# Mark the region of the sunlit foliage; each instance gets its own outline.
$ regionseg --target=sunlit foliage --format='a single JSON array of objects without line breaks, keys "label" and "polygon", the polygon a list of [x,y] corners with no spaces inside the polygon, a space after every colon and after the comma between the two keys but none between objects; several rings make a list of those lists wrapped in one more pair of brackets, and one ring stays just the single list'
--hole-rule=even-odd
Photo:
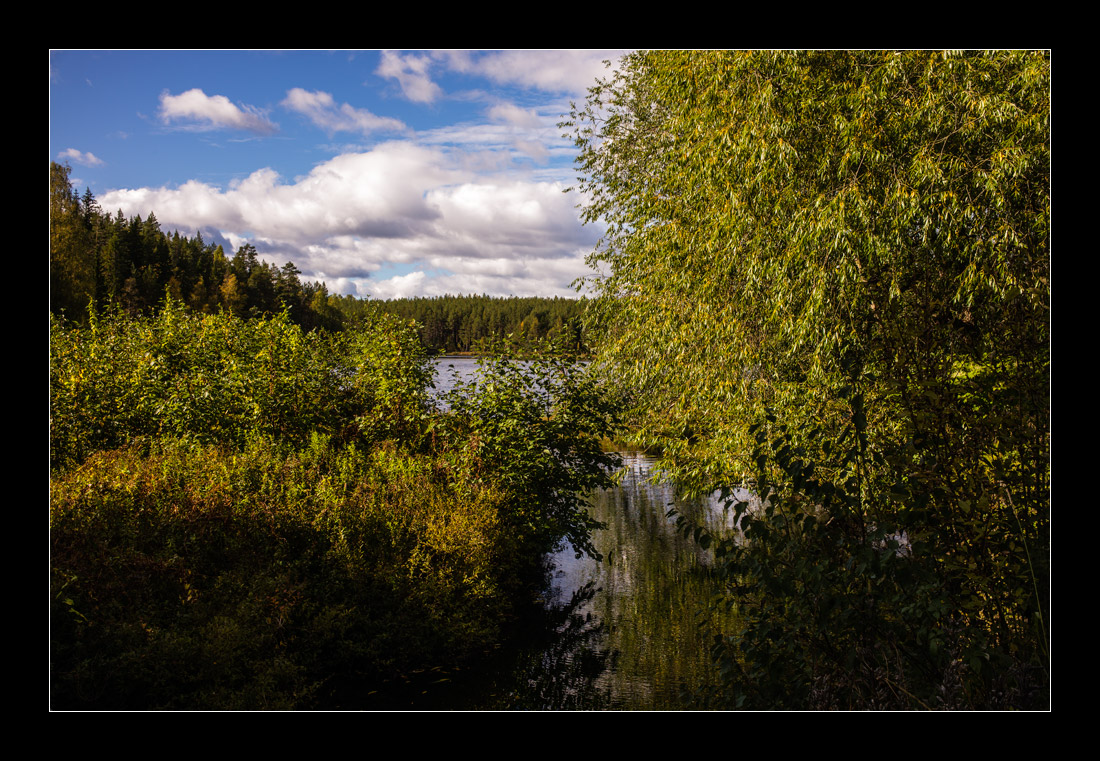
[{"label": "sunlit foliage", "polygon": [[718,643],[716,653],[728,667],[729,698],[747,706],[1036,706],[1043,701],[1048,640],[1049,384],[1050,60],[1045,53],[760,53],[668,51],[633,53],[572,114],[587,220],[607,224],[607,233],[591,259],[600,296],[592,313],[603,368],[620,381],[635,415],[637,443],[662,449],[666,470],[690,490],[702,491],[749,482],[768,502],[743,518],[748,542],[722,545],[731,604],[741,607],[748,622],[740,637]]},{"label": "sunlit foliage", "polygon": [[[569,366],[536,388],[518,367],[498,368],[488,386],[468,387],[452,396],[450,413],[434,410],[428,393],[433,372],[414,325],[382,312],[337,335],[305,331],[283,316],[247,320],[226,312],[202,316],[170,301],[154,318],[92,313],[87,325],[51,324],[51,705],[66,708],[248,708],[387,707],[387,687],[417,670],[463,664],[498,643],[541,572],[541,555],[565,538],[588,550],[590,528],[572,488],[608,484],[607,459],[591,441],[607,419],[591,405],[594,388]],[[535,459],[526,456],[528,441],[549,448]],[[513,390],[507,402],[495,390],[502,383]],[[494,427],[526,436],[490,436]],[[493,418],[491,423],[467,414],[475,409]]]}]

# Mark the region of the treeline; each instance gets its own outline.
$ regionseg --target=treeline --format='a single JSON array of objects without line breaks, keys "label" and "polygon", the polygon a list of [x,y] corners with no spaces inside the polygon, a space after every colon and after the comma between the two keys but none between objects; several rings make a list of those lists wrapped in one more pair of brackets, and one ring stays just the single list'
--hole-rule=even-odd
[{"label": "treeline", "polygon": [[586,345],[581,323],[583,303],[578,300],[561,298],[519,297],[496,298],[485,295],[449,295],[429,298],[406,298],[366,303],[350,297],[337,297],[332,303],[347,319],[373,308],[418,322],[421,344],[432,353],[455,353],[476,351],[487,342],[512,337],[512,344],[528,345],[552,338],[572,351],[583,352]]},{"label": "treeline", "polygon": [[323,282],[302,282],[300,270],[290,261],[280,268],[261,260],[253,244],[244,244],[231,256],[220,245],[205,242],[199,233],[192,238],[162,231],[155,214],[125,218],[119,210],[114,216],[102,210],[89,189],[82,196],[70,185],[70,166],[50,162],[51,312],[79,322],[86,321],[90,305],[118,307],[130,315],[150,315],[162,306],[167,295],[197,313],[211,314],[224,310],[243,318],[272,317],[286,309],[292,322],[306,329],[338,330],[368,320],[380,310],[418,323],[421,346],[433,353],[470,352],[491,341],[512,337],[511,344],[523,347],[549,338],[577,353],[586,350],[581,322],[582,302],[573,299],[529,297],[451,296],[375,301],[331,294]]},{"label": "treeline", "polygon": [[162,231],[154,213],[125,218],[120,211],[115,216],[103,211],[89,189],[82,196],[70,186],[70,166],[50,162],[51,312],[76,321],[86,320],[90,305],[116,305],[131,315],[152,314],[168,295],[199,313],[214,313],[224,309],[239,317],[273,316],[286,308],[293,322],[307,329],[340,327],[340,313],[330,305],[330,295],[322,282],[301,282],[299,269],[290,261],[281,268],[260,260],[255,246],[245,243],[230,257],[220,245],[205,242],[199,233],[192,238]]}]

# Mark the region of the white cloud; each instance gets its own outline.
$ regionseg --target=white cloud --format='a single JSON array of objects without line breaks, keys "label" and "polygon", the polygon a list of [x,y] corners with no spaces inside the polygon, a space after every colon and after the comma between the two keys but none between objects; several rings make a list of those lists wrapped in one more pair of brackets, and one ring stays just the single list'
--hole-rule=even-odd
[{"label": "white cloud", "polygon": [[430,56],[413,54],[401,55],[392,51],[382,51],[381,61],[375,73],[380,76],[396,79],[405,97],[413,102],[430,103],[442,94],[441,88],[432,81],[428,73],[432,60]]},{"label": "white cloud", "polygon": [[209,129],[226,128],[243,130],[259,134],[271,134],[277,131],[277,125],[268,120],[261,110],[251,106],[238,106],[222,95],[207,96],[200,88],[194,88],[178,95],[171,95],[166,91],[160,95],[160,117],[165,124],[180,121],[190,122],[187,127],[193,129]]},{"label": "white cloud", "polygon": [[58,154],[58,160],[65,161],[70,161],[84,166],[93,167],[105,165],[103,161],[90,152],[82,152],[74,148],[70,148],[63,151]]},{"label": "white cloud", "polygon": [[491,107],[488,111],[489,119],[495,122],[523,128],[535,128],[544,126],[544,122],[533,109],[525,109],[510,103],[501,103]]},{"label": "white cloud", "polygon": [[[426,277],[426,273],[418,271],[406,275],[398,276],[382,281],[373,282],[368,289],[372,298],[383,299],[407,298],[425,295],[424,288]],[[443,295],[441,294],[429,294],[433,295]]]},{"label": "white cloud", "polygon": [[[104,208],[121,209],[126,216],[155,212],[163,228],[192,234],[197,230],[213,230],[236,245],[246,239],[256,244],[262,256],[279,264],[292,259],[308,280],[324,280],[334,292],[383,294],[464,292],[468,293],[569,295],[571,280],[584,273],[583,253],[590,250],[599,233],[581,226],[574,206],[577,197],[562,193],[562,183],[473,173],[461,161],[468,153],[391,141],[364,152],[343,154],[326,161],[301,178],[288,182],[272,169],[261,169],[225,189],[192,180],[182,186],[110,191],[99,199]],[[370,279],[380,269],[396,263],[428,272],[419,278],[408,275],[377,281]]]},{"label": "white cloud", "polygon": [[365,109],[357,109],[346,103],[337,105],[330,94],[322,91],[310,92],[301,88],[293,88],[287,92],[287,96],[281,105],[306,116],[317,126],[331,134],[338,132],[358,132],[365,135],[375,131],[400,131],[406,128],[404,123],[396,119],[378,116]]},{"label": "white cloud", "polygon": [[623,54],[623,50],[590,50],[572,51],[560,50],[526,51],[515,50],[484,53],[454,52],[438,54],[450,69],[458,72],[482,75],[500,84],[513,84],[551,92],[583,95],[596,79],[608,75],[608,70],[603,64],[604,59],[614,61]]},{"label": "white cloud", "polygon": [[555,183],[516,181],[501,183],[481,181],[435,189],[428,194],[428,200],[441,213],[437,223],[455,248],[482,256],[498,255],[501,247],[515,252],[536,251],[542,256],[553,256],[546,248],[549,241],[555,248],[566,242],[574,244],[587,237],[581,233],[574,208],[575,198],[564,193],[562,185]]},{"label": "white cloud", "polygon": [[[383,280],[372,280],[360,283],[359,291],[376,299],[385,299],[415,296],[439,296],[449,294],[486,294],[492,296],[534,296],[575,298],[578,294],[571,284],[577,278],[590,274],[584,262],[584,252],[577,251],[574,256],[550,260],[518,261],[514,259],[472,259],[453,258],[431,261],[426,271],[419,271]],[[436,268],[441,266],[450,270],[442,273]]]},{"label": "white cloud", "polygon": [[[525,157],[541,164],[553,158],[571,160],[575,154],[574,148],[562,137],[557,124],[568,105],[556,103],[534,109],[522,108],[511,103],[497,103],[487,109],[487,115],[492,123],[462,123],[419,132],[415,138],[420,144],[460,146],[469,151],[471,160],[482,162],[481,170],[487,170],[491,165],[502,170],[513,165],[516,160]],[[574,173],[570,169],[562,175],[571,179]]]},{"label": "white cloud", "polygon": [[369,152],[340,155],[318,166],[296,182],[288,185],[273,169],[261,169],[223,189],[192,180],[176,189],[161,188],[107,193],[103,200],[106,208],[114,208],[115,201],[128,203],[121,208],[128,214],[147,206],[163,221],[176,220],[189,226],[212,226],[225,230],[252,231],[276,240],[301,244],[323,237],[348,234],[369,237],[397,237],[437,215],[424,200],[424,193],[433,186],[457,177],[439,168],[440,158],[427,149],[400,143],[385,143]]}]

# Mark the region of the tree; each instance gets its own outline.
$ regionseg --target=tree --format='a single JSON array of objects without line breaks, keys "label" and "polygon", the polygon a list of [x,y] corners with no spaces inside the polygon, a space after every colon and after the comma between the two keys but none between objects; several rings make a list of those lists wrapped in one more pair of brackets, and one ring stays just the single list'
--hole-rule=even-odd
[{"label": "tree", "polygon": [[277,297],[282,307],[289,310],[292,318],[296,322],[300,323],[304,312],[303,295],[303,289],[299,278],[301,271],[291,262],[287,262],[277,273],[277,278],[275,286]]},{"label": "tree", "polygon": [[96,270],[95,251],[90,242],[90,233],[84,222],[84,209],[79,196],[72,188],[69,180],[71,169],[67,164],[61,165],[50,162],[50,235],[51,311],[66,311],[69,318],[79,320],[84,319],[88,306],[96,294]]},{"label": "tree", "polygon": [[662,447],[666,469],[688,488],[701,492],[749,481],[765,501],[759,510],[737,505],[751,542],[721,548],[732,594],[746,609],[746,629],[726,650],[740,700],[804,705],[891,705],[873,684],[886,671],[896,679],[895,705],[948,704],[966,694],[971,705],[1032,704],[1046,664],[1046,556],[1049,509],[1049,57],[1043,53],[741,53],[668,51],[633,53],[572,112],[587,221],[607,224],[607,232],[589,262],[607,274],[592,279],[598,296],[589,315],[599,333],[600,363],[622,383],[633,405],[638,443]]},{"label": "tree", "polygon": [[585,554],[601,559],[592,541],[591,530],[604,527],[589,515],[585,495],[613,484],[612,474],[621,463],[617,455],[603,451],[599,438],[618,429],[618,409],[573,354],[550,342],[544,345],[545,355],[524,362],[508,356],[503,343],[495,342],[496,350],[480,357],[478,378],[467,383],[455,378],[453,388],[444,396],[448,411],[436,424],[441,437],[457,453],[460,470],[477,481],[495,484],[507,494],[508,511],[503,517],[517,536],[534,542],[532,555],[548,552],[565,540],[571,544],[578,558]]},{"label": "tree", "polygon": [[238,249],[231,262],[232,269],[240,282],[247,283],[254,269],[259,266],[258,253],[254,245],[247,243],[241,245]]},{"label": "tree", "polygon": [[234,272],[230,272],[226,277],[221,286],[222,305],[233,314],[237,316],[246,316],[247,302],[247,297],[237,280],[237,276]]}]

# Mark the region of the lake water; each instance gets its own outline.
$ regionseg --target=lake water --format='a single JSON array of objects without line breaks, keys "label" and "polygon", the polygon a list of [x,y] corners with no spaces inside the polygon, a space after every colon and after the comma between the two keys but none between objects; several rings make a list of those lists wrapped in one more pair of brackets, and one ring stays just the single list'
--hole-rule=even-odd
[{"label": "lake water", "polygon": [[[549,582],[544,601],[545,617],[484,672],[432,706],[489,710],[671,710],[697,707],[692,695],[716,682],[707,646],[716,631],[729,628],[730,622],[707,612],[715,589],[709,553],[676,532],[674,520],[666,516],[671,507],[717,530],[730,524],[717,497],[689,502],[680,499],[670,485],[653,483],[653,457],[625,453],[621,486],[589,495],[591,515],[609,527],[595,534],[594,541],[605,560],[577,559],[570,547],[548,558]],[[442,371],[450,364],[464,378],[476,372],[476,359],[438,359]],[[437,376],[437,393],[450,383],[445,376]]]},{"label": "lake water", "polygon": [[434,360],[436,370],[434,378],[435,387],[431,395],[437,402],[459,382],[470,382],[478,377],[478,357],[444,357]]}]

